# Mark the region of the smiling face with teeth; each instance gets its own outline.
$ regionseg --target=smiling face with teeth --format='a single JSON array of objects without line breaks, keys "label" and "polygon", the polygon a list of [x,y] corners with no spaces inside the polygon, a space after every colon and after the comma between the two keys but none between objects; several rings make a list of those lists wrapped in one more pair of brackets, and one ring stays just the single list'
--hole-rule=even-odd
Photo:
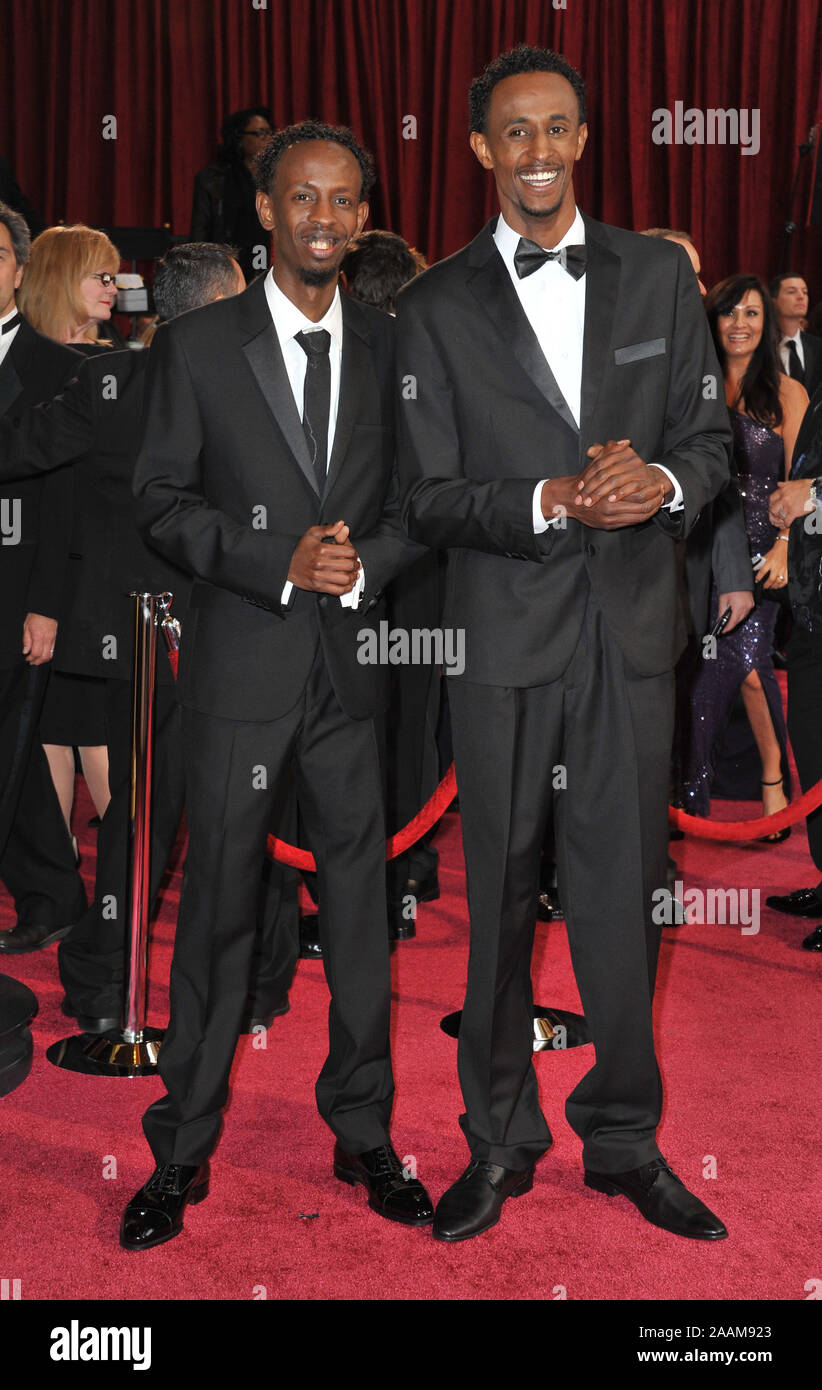
[{"label": "smiling face with teeth", "polygon": [[326,140],[311,140],[294,143],[283,154],[277,164],[271,193],[257,193],[257,210],[261,224],[274,235],[274,278],[279,288],[311,319],[317,322],[326,312],[335,294],[340,264],[351,239],[363,229],[368,213],[368,204],[361,200],[362,172],[355,156],[345,146]]},{"label": "smiling face with teeth", "polygon": [[485,130],[471,132],[470,143],[482,166],[494,173],[502,214],[513,230],[547,248],[555,246],[572,224],[575,213],[573,169],[584,148],[587,137],[587,125],[579,122],[579,110],[576,95],[569,81],[557,73],[536,71],[510,76],[497,83],[491,94]]}]

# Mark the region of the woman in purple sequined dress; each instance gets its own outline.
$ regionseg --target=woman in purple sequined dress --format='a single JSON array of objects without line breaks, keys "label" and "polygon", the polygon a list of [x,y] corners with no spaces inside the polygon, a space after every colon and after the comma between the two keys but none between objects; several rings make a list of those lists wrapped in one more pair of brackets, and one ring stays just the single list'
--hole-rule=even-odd
[{"label": "woman in purple sequined dress", "polygon": [[[754,275],[735,275],[715,286],[706,299],[706,307],[724,377],[725,394],[731,418],[734,452],[752,557],[762,557],[755,573],[764,590],[782,588],[787,581],[787,532],[780,532],[768,522],[769,495],[784,478],[807,401],[805,389],[780,371],[774,311],[764,284]],[[782,781],[782,758],[785,735],[784,718],[771,656],[778,604],[762,597],[742,624],[716,640],[715,655],[703,658],[692,692],[690,736],[680,800],[686,812],[707,817],[718,742],[737,695],[740,691],[762,763],[762,814],[773,814],[787,804]],[[711,627],[717,619],[718,594],[713,588]]]}]

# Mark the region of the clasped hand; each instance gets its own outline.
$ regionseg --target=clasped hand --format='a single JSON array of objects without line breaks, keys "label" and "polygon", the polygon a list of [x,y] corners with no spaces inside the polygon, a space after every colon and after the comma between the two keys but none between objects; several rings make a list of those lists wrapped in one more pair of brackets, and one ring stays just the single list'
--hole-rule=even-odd
[{"label": "clasped hand", "polygon": [[354,588],[362,565],[356,549],[349,541],[349,528],[342,520],[334,524],[313,526],[302,536],[293,553],[288,573],[288,581],[301,589],[341,596]]},{"label": "clasped hand", "polygon": [[553,479],[543,484],[542,512],[548,519],[564,512],[592,528],[611,530],[637,524],[649,519],[660,509],[672,487],[669,477],[653,465],[646,464],[631,447],[629,439],[591,445],[587,452],[590,462],[581,475]]}]

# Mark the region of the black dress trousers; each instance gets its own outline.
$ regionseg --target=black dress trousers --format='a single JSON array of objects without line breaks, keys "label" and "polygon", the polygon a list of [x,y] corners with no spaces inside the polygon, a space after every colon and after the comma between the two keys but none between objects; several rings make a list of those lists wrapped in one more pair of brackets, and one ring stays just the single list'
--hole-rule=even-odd
[{"label": "black dress trousers", "polygon": [[662,1095],[652,1033],[652,1002],[661,929],[651,917],[653,890],[666,887],[668,778],[673,719],[673,675],[641,678],[630,671],[594,600],[590,595],[576,648],[563,676],[546,686],[509,688],[450,681],[449,692],[466,861],[471,932],[467,990],[458,1047],[458,1067],[466,1110],[460,1120],[473,1155],[518,1170],[532,1165],[552,1142],[540,1105],[533,1059],[533,998],[530,972],[539,885],[540,855],[549,821],[553,817],[560,898],[564,907],[574,972],[596,1054],[595,1063],[566,1102],[566,1118],[582,1140],[585,1167],[614,1172],[632,1169],[658,1156],[655,1135]]},{"label": "black dress trousers", "polygon": [[168,1093],[145,1112],[144,1129],[157,1163],[201,1164],[218,1141],[232,1063],[249,986],[266,834],[282,807],[290,771],[318,871],[320,936],[330,996],[329,1052],[315,1088],[319,1112],[348,1151],[361,1152],[386,1143],[394,1093],[389,1048],[390,970],[385,898],[384,821],[377,739],[373,720],[352,720],[339,708],[320,649],[300,700],[284,717],[268,722],[243,722],[182,710],[189,843],[171,974],[171,1017],[158,1066]]}]

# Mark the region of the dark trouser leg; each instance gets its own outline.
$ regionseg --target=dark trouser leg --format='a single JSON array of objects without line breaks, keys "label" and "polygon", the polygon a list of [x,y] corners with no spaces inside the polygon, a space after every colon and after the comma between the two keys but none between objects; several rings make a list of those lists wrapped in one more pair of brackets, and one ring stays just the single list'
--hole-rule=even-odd
[{"label": "dark trouser leg", "polygon": [[[96,1017],[116,1017],[122,1008],[128,923],[127,854],[129,805],[132,686],[128,680],[106,681],[106,730],[109,753],[109,780],[111,799],[98,830],[95,899],[68,938],[61,943],[58,953],[60,977],[72,1007],[80,1014]],[[184,796],[179,710],[173,688],[158,683],[155,702],[152,795],[150,897],[154,903],[174,845],[182,813]]]},{"label": "dark trouser leg", "polygon": [[266,839],[274,801],[299,723],[300,709],[278,722],[253,724],[215,718],[186,709],[182,711],[183,754],[186,773],[186,805],[189,840],[171,970],[169,1022],[158,1066],[168,1094],[149,1107],[142,1124],[157,1163],[201,1164],[212,1153],[219,1136],[231,1069],[248,992]]},{"label": "dark trouser leg", "polygon": [[632,1169],[658,1156],[655,1135],[661,1108],[661,1084],[653,1044],[652,1003],[661,928],[652,922],[653,891],[666,888],[667,832],[666,810],[673,717],[673,675],[642,679],[630,673],[593,600],[589,604],[580,641],[565,677],[563,762],[567,765],[568,789],[557,793],[555,804],[560,896],[564,906],[574,971],[597,1060],[566,1102],[566,1117],[583,1142],[583,1162],[588,1169],[614,1172]]},{"label": "dark trouser leg", "polygon": [[[299,954],[299,934],[298,871],[266,855],[262,870],[260,905],[258,915],[259,927],[252,960],[249,990],[249,1009],[252,1017],[260,1017],[286,1004]],[[286,806],[268,828],[287,843],[297,844],[297,825],[296,802],[293,789],[289,789]]]},{"label": "dark trouser leg", "polygon": [[22,658],[14,670],[0,672],[0,878],[13,898],[19,923],[36,923],[55,929],[76,922],[86,907],[86,897],[46,759],[37,734],[40,712],[50,671],[49,665],[29,666]]},{"label": "dark trouser leg", "polygon": [[530,965],[536,917],[540,856],[552,793],[552,767],[558,762],[562,690],[558,682],[535,691],[482,686],[452,680],[449,695],[466,864],[471,931],[467,989],[458,1043],[458,1068],[466,1110],[460,1120],[473,1155],[518,1170],[531,1166],[550,1145],[551,1137],[540,1108],[533,1062],[533,1001]]},{"label": "dark trouser leg", "polygon": [[297,749],[297,796],[318,870],[320,936],[325,973],[331,994],[329,1017],[329,1052],[315,1088],[318,1110],[347,1151],[359,1154],[387,1141],[394,1090],[390,1056],[390,966],[385,889],[385,830],[377,736],[373,720],[352,721],[341,711],[322,665],[316,665],[309,683],[309,702]]},{"label": "dark trouser leg", "polygon": [[[788,730],[795,757],[802,791],[808,791],[822,776],[822,634],[809,632],[795,623],[787,649],[788,705]],[[807,816],[807,828],[810,852],[815,866],[822,874],[822,806]],[[822,898],[822,881],[815,888],[816,895]]]}]

